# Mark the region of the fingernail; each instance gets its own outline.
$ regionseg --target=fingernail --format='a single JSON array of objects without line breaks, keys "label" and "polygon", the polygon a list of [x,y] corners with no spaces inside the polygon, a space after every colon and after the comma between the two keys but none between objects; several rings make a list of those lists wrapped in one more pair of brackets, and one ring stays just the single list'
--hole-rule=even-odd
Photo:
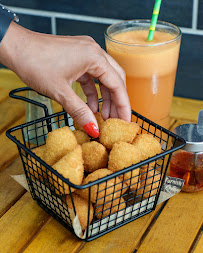
[{"label": "fingernail", "polygon": [[99,131],[95,124],[92,122],[90,122],[88,123],[83,126],[83,128],[87,133],[89,135],[93,137],[94,138],[98,138],[99,136]]}]

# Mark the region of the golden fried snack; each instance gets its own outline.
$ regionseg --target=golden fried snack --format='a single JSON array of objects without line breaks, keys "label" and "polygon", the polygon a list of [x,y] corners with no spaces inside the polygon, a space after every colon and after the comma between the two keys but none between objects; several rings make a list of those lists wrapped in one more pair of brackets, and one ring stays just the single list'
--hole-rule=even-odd
[{"label": "golden fried snack", "polygon": [[[46,168],[39,163],[39,162],[29,155],[28,158],[28,170],[31,175],[32,175],[32,179],[37,179],[42,180],[46,178],[47,178],[46,169]],[[46,150],[46,145],[43,145],[36,148],[32,149],[33,154],[34,153],[43,160]]]},{"label": "golden fried snack", "polygon": [[[69,181],[74,184],[79,185],[82,183],[82,182],[84,174],[84,170],[82,154],[82,149],[80,145],[77,145],[76,148],[71,151],[63,157],[56,163],[53,166],[54,169],[65,178],[70,180]],[[68,194],[70,193],[68,185],[62,182],[63,181],[50,172],[49,173],[49,179],[50,183],[54,185],[55,188],[57,193],[64,194],[62,193]],[[76,189],[72,188],[71,188],[72,193]],[[63,190],[62,185],[63,187],[64,185],[64,193]]]},{"label": "golden fried snack", "polygon": [[[102,117],[100,112],[98,112],[94,114],[95,117],[97,121],[99,129],[101,129],[101,126],[104,121]],[[73,125],[75,129],[75,130],[79,130],[86,133],[84,129],[74,121],[73,120]]]},{"label": "golden fried snack", "polygon": [[97,204],[95,208],[96,217],[99,219],[103,218],[111,214],[115,213],[120,210],[122,210],[126,208],[125,200],[121,197],[121,198],[114,199],[112,202],[112,200],[104,204],[100,205]]},{"label": "golden fried snack", "polygon": [[74,130],[73,132],[77,140],[77,143],[80,145],[84,144],[82,143],[90,142],[90,138],[87,134],[87,133],[84,132],[79,130]]},{"label": "golden fried snack", "polygon": [[54,164],[58,161],[70,151],[74,149],[76,147],[77,143],[76,137],[70,129],[69,127],[65,126],[65,127],[53,130],[52,132],[48,133],[46,143],[46,151],[44,159],[49,165],[53,165]]},{"label": "golden fried snack", "polygon": [[[74,193],[72,195],[75,208],[78,218],[80,222],[81,227],[84,232],[87,227],[88,219],[88,201]],[[72,202],[70,195],[67,195],[66,199],[66,203],[67,203],[70,214],[71,218],[72,222],[73,220],[74,215],[72,215],[71,214],[73,214],[74,210]],[[92,204],[90,203],[89,221],[89,225],[90,224],[93,218],[93,212],[94,212]],[[71,212],[72,210],[72,213]]]},{"label": "golden fried snack", "polygon": [[[91,201],[92,203],[103,204],[103,203],[111,200],[114,198],[120,197],[122,189],[122,195],[127,189],[127,187],[123,187],[123,184],[118,177],[111,179],[106,182],[100,183],[101,184],[96,184],[91,187]],[[83,180],[82,185],[84,185],[88,183],[104,177],[113,173],[111,171],[107,169],[99,169],[90,174]],[[78,190],[75,192],[79,195],[88,200],[89,194],[89,188],[85,188],[87,189]],[[126,188],[124,189],[121,188]]]},{"label": "golden fried snack", "polygon": [[148,173],[146,168],[142,168],[141,171],[141,173],[138,185],[136,195],[142,197],[141,195],[143,194],[143,198],[148,198],[154,195],[156,195],[161,177],[161,173],[157,170],[152,167],[149,167]]},{"label": "golden fried snack", "polygon": [[98,112],[95,114],[94,115],[96,119],[98,124],[99,130],[101,129],[101,125],[102,125],[104,121],[102,117],[100,112]]},{"label": "golden fried snack", "polygon": [[[124,142],[119,142],[114,144],[109,156],[108,169],[109,169],[114,172],[119,171],[130,166],[139,162],[140,162],[141,158],[139,150],[131,144]],[[137,168],[132,171],[125,173],[123,179],[124,181],[127,185],[136,186],[137,182],[138,182],[139,168]]]},{"label": "golden fried snack", "polygon": [[85,131],[77,122],[73,121],[73,125],[76,131],[77,130],[87,133]]},{"label": "golden fried snack", "polygon": [[141,159],[144,160],[148,158],[156,155],[157,154],[161,153],[161,145],[153,135],[147,134],[139,134],[134,140],[132,144],[140,151],[141,155]]},{"label": "golden fried snack", "polygon": [[84,163],[84,169],[89,173],[101,168],[105,168],[107,164],[108,160],[108,154],[105,147],[101,144],[95,141],[91,141],[93,142],[87,142],[82,145],[82,152]]},{"label": "golden fried snack", "polygon": [[100,137],[99,135],[100,141],[106,148],[111,149],[112,149],[114,143],[121,141],[125,142],[130,143],[132,142],[136,135],[139,130],[139,126],[137,123],[133,122],[130,123],[120,119],[115,118],[111,118],[103,122],[100,132]]}]

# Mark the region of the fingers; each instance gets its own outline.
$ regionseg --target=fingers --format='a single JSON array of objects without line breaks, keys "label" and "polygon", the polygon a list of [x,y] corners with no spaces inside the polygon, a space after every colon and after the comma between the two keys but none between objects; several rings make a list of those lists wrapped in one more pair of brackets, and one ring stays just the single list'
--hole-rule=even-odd
[{"label": "fingers", "polygon": [[125,72],[119,64],[108,54],[103,50],[106,58],[107,58],[108,61],[112,66],[118,73],[121,77],[125,86],[126,86],[126,76]]},{"label": "fingers", "polygon": [[87,102],[92,111],[95,113],[98,111],[98,96],[93,77],[91,76],[87,73],[86,73],[80,77],[77,81],[81,84],[81,86],[87,98]]},{"label": "fingers", "polygon": [[117,109],[114,103],[111,103],[110,117],[111,118],[118,118],[119,117],[118,114]]},{"label": "fingers", "polygon": [[66,87],[60,95],[60,97],[56,100],[59,100],[61,105],[62,105],[65,110],[73,119],[75,121],[81,126],[82,126],[87,133],[91,136],[95,138],[99,137],[99,131],[97,121],[93,113],[89,107],[82,101],[68,85],[66,85]]},{"label": "fingers", "polygon": [[102,97],[103,103],[102,102],[101,114],[103,119],[105,120],[109,118],[110,117],[111,101],[111,96],[109,91],[108,88],[106,88],[100,81],[99,83],[100,89]]},{"label": "fingers", "polygon": [[96,78],[109,90],[111,97],[111,99],[116,107],[118,115],[118,117],[129,122],[131,121],[131,109],[129,100],[126,88],[125,87],[125,83],[122,78],[116,70],[112,66],[104,55],[102,56],[100,55],[92,64],[90,68],[88,69],[88,73],[95,77]]}]

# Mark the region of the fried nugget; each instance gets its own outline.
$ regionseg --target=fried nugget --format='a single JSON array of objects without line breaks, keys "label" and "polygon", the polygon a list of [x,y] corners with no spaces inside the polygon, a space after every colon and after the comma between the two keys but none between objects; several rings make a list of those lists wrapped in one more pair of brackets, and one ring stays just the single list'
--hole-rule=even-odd
[{"label": "fried nugget", "polygon": [[46,151],[44,159],[49,165],[53,165],[54,164],[58,161],[70,151],[74,149],[76,147],[77,143],[76,137],[70,129],[69,127],[65,126],[65,127],[53,130],[52,132],[48,133],[46,143]]},{"label": "fried nugget", "polygon": [[157,170],[152,167],[149,167],[148,173],[146,168],[142,168],[140,177],[136,193],[136,195],[142,197],[141,195],[143,194],[143,198],[148,198],[156,194],[158,190],[159,184],[161,177],[161,173]]},{"label": "fried nugget", "polygon": [[120,210],[122,210],[126,208],[125,200],[121,197],[107,202],[107,203],[100,205],[96,205],[95,208],[96,217],[99,219],[103,218],[111,214],[115,213]]},{"label": "fried nugget", "polygon": [[[82,154],[82,149],[80,145],[77,145],[76,148],[71,151],[63,157],[56,163],[53,166],[54,169],[66,179],[69,179],[70,182],[79,186],[82,182],[84,174],[84,170]],[[64,194],[68,194],[70,193],[68,185],[62,182],[63,181],[50,172],[49,173],[49,180],[52,185],[54,185],[55,189],[56,192],[61,194],[66,193]],[[72,188],[71,188],[72,193],[76,189]],[[62,187],[62,186],[64,186],[64,192]]]},{"label": "fried nugget", "polygon": [[[119,171],[130,166],[139,162],[140,162],[141,158],[139,150],[131,144],[124,142],[119,142],[114,144],[109,156],[108,169],[109,169],[114,172]],[[131,185],[131,187],[136,186],[137,182],[138,182],[139,168],[138,168],[124,174],[123,178],[124,182],[128,185]]]},{"label": "fried nugget", "polygon": [[[27,162],[29,167],[28,168],[28,172],[32,175],[32,179],[37,179],[42,180],[47,178],[46,169],[46,168],[39,163],[39,162],[29,155],[28,154],[28,158]],[[33,154],[34,153],[43,160],[46,150],[46,145],[43,145],[36,148],[32,149]]]},{"label": "fried nugget", "polygon": [[99,138],[101,143],[109,149],[112,149],[114,143],[121,141],[125,142],[130,143],[132,142],[136,135],[139,130],[139,126],[137,123],[133,122],[130,123],[120,119],[114,118],[110,118],[103,123],[100,131],[100,135]]},{"label": "fried nugget", "polygon": [[108,160],[108,154],[105,147],[101,144],[95,141],[91,141],[93,142],[87,142],[82,145],[82,152],[84,163],[84,169],[89,173],[101,168],[105,168],[107,164]]},{"label": "fried nugget", "polygon": [[[100,112],[98,112],[94,114],[95,117],[97,121],[99,129],[101,129],[101,126],[104,121],[102,117]],[[75,129],[75,130],[79,130],[86,133],[85,131],[77,122],[73,121],[73,125]]]},{"label": "fried nugget", "polygon": [[90,138],[87,134],[87,133],[84,132],[79,130],[74,130],[73,132],[77,140],[77,143],[80,145],[84,144],[82,143],[90,142]]},{"label": "fried nugget", "polygon": [[[127,189],[126,187],[123,187],[123,184],[119,178],[120,177],[116,177],[108,180],[105,182],[91,186],[91,202],[93,203],[102,204],[105,202],[109,201],[118,197],[120,197],[121,193],[123,194]],[[99,169],[90,174],[83,180],[82,185],[88,184],[89,182],[93,182],[96,180],[112,174],[112,171],[111,171],[107,169]],[[89,188],[84,188],[86,189],[78,190],[75,192],[87,200],[88,200],[89,196]]]},{"label": "fried nugget", "polygon": [[77,130],[78,130],[86,133],[84,129],[75,121],[73,121],[73,125],[76,131]]},{"label": "fried nugget", "polygon": [[[66,203],[67,203],[71,218],[71,219],[73,223],[74,215],[73,218],[70,211],[74,212],[73,204],[74,204],[76,212],[77,215],[80,222],[81,227],[84,232],[87,227],[88,219],[88,201],[74,193],[72,194],[73,200],[73,202],[72,204],[72,200],[70,196],[71,195],[67,195],[66,199]],[[93,218],[93,212],[94,212],[92,204],[90,202],[89,220],[89,224],[90,224]]]},{"label": "fried nugget", "polygon": [[141,159],[144,160],[148,158],[156,155],[157,154],[161,153],[161,145],[153,135],[147,134],[139,134],[134,140],[132,144],[140,151],[141,155]]},{"label": "fried nugget", "polygon": [[102,125],[104,121],[102,117],[100,112],[98,112],[95,114],[94,115],[97,121],[99,129],[100,130]]}]

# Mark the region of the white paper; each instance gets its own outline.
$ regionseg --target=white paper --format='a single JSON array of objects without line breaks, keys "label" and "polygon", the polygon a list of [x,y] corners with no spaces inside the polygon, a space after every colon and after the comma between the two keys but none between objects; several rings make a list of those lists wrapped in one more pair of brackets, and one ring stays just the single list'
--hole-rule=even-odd
[{"label": "white paper", "polygon": [[[39,196],[42,201],[50,208],[55,211],[55,213],[61,216],[66,221],[70,224],[72,224],[75,234],[82,239],[85,239],[87,232],[87,230],[83,233],[77,214],[76,217],[73,209],[68,208],[68,211],[67,210],[61,200],[61,199],[51,193],[48,187],[47,187],[39,181],[36,180],[33,184],[34,190],[36,195]],[[138,214],[152,208],[155,200],[155,196],[145,199],[140,202],[136,203],[133,205],[128,207],[124,210],[119,211],[116,213],[112,214],[108,217],[104,218],[99,221],[94,222],[94,224],[89,226],[88,230],[89,232],[88,234],[92,236],[113,226]],[[184,180],[178,178],[174,178],[166,176],[164,182],[162,186],[157,205],[165,201],[176,194],[180,192],[184,184]],[[12,175],[10,176],[29,192],[29,189],[26,178],[24,174],[20,175]],[[68,214],[69,211],[70,219]]]}]

